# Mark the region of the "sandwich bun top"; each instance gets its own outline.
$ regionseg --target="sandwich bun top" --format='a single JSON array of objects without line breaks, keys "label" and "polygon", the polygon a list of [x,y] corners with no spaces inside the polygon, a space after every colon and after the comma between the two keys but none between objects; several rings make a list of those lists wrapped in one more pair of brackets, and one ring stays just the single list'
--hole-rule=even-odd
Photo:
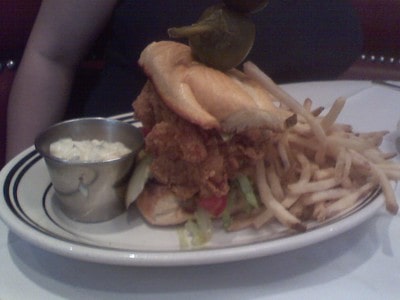
[{"label": "sandwich bun top", "polygon": [[142,52],[139,59],[139,64],[153,84],[155,89],[167,107],[184,119],[205,129],[216,129],[222,131],[231,131],[247,125],[242,124],[248,122],[250,126],[264,125],[278,131],[285,127],[285,120],[290,116],[287,111],[281,110],[275,106],[273,96],[256,82],[237,69],[233,69],[223,72],[209,67],[193,59],[190,47],[181,43],[170,41],[162,41],[149,44]]}]

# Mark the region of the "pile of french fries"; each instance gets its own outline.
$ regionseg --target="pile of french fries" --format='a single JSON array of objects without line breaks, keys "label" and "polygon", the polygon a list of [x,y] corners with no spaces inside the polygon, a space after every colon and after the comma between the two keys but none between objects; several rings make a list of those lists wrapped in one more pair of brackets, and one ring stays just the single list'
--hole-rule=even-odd
[{"label": "pile of french fries", "polygon": [[267,90],[278,99],[280,107],[289,110],[297,115],[297,124],[282,133],[277,133],[274,137],[268,152],[268,161],[261,160],[256,163],[256,185],[263,206],[252,215],[232,222],[229,230],[238,230],[248,226],[259,228],[274,219],[278,220],[281,224],[298,231],[306,231],[308,221],[323,221],[350,210],[365,199],[369,194],[381,187],[385,200],[386,210],[395,215],[398,211],[398,206],[391,182],[400,180],[400,164],[391,160],[397,153],[385,153],[378,149],[386,132],[355,133],[350,125],[336,123],[337,118],[344,106],[346,98],[338,98],[328,112],[323,115],[324,108],[320,107],[313,108],[313,102],[308,98],[302,104],[292,97],[279,87],[264,73],[253,64],[249,62],[244,65],[244,72],[257,81]]}]

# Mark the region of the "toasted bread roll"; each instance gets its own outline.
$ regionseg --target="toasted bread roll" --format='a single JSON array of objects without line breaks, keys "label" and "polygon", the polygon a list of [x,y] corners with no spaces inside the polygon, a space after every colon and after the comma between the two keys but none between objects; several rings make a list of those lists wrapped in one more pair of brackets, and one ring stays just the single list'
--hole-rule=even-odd
[{"label": "toasted bread roll", "polygon": [[[224,130],[224,125],[232,116],[244,111],[249,115],[256,113],[264,115],[265,126],[275,130],[285,129],[285,121],[291,114],[276,107],[273,103],[273,96],[242,72],[236,69],[224,72],[208,67],[194,60],[189,46],[171,41],[152,42],[141,53],[139,64],[152,82],[157,92],[167,106],[179,116],[205,129],[219,129]],[[246,128],[246,120],[242,120],[240,126]],[[229,126],[230,132],[233,127]],[[251,122],[251,118],[247,119]]]},{"label": "toasted bread roll", "polygon": [[191,216],[191,214],[182,209],[179,203],[179,199],[172,193],[168,187],[160,184],[148,183],[143,191],[136,200],[136,205],[140,212],[147,222],[153,225],[167,226],[172,225],[176,225],[186,222]]}]

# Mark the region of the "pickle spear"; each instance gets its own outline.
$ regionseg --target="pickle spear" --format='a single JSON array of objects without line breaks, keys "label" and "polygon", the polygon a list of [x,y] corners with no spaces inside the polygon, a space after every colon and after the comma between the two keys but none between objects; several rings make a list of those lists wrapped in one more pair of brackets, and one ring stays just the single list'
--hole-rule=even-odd
[{"label": "pickle spear", "polygon": [[195,59],[211,67],[224,71],[228,70],[237,66],[244,60],[250,51],[254,43],[255,35],[255,25],[249,16],[233,11],[222,4],[212,6],[205,10],[197,22],[192,25],[180,27],[176,27],[168,29],[168,33],[171,38],[187,38]]}]

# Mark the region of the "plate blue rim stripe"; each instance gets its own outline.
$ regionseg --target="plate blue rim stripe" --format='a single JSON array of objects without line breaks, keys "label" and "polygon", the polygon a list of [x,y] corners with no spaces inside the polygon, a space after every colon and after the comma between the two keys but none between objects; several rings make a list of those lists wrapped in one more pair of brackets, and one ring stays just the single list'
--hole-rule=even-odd
[{"label": "plate blue rim stripe", "polygon": [[[71,240],[58,235],[48,230],[30,218],[22,208],[18,200],[18,188],[23,177],[30,168],[42,159],[40,155],[36,150],[32,150],[17,162],[6,176],[3,188],[3,195],[6,203],[12,213],[25,224],[34,230],[38,230],[42,233],[50,237],[57,238],[58,240],[62,240],[66,242],[100,249],[121,250],[117,248],[107,247],[98,247],[95,245],[88,243],[78,243],[74,240]],[[50,184],[45,190],[42,196],[42,206],[47,217],[59,228],[73,235],[73,233],[68,231],[57,223],[53,219],[48,213],[45,202],[46,201],[46,197],[52,185]],[[135,125],[140,122],[133,119],[132,114],[126,114],[116,118],[115,119]]]},{"label": "plate blue rim stripe", "polygon": [[[3,187],[3,194],[5,201],[7,205],[14,214],[18,216],[17,210],[26,217],[17,200],[16,207],[12,204],[12,199],[17,199],[17,192],[19,183],[23,176],[30,167],[37,162],[41,157],[34,157],[37,156],[37,152],[34,150],[21,159],[17,164],[15,164],[5,179],[5,183]],[[17,178],[15,182],[11,189],[11,185],[13,178]],[[25,219],[21,219],[26,223],[30,225]],[[31,162],[28,161],[34,158]],[[10,193],[12,196],[11,198]]]},{"label": "plate blue rim stripe", "polygon": [[[57,234],[42,227],[28,217],[18,202],[18,187],[25,173],[36,163],[42,159],[35,149],[24,156],[12,167],[4,180],[3,192],[6,203],[13,215],[34,230],[38,231],[46,236],[65,242],[71,246],[78,246],[107,251],[111,251],[124,254],[133,253],[138,262],[129,264],[136,265],[141,265],[140,260],[144,261],[153,255],[163,253],[167,253],[169,258],[172,259],[170,263],[163,262],[164,265],[180,265],[179,260],[175,260],[175,255],[187,252],[206,252],[214,253],[215,259],[218,259],[218,255],[224,255],[223,248],[198,248],[186,250],[157,250],[147,251],[131,249],[123,249],[115,247],[108,247],[65,238]],[[355,207],[346,213],[337,218],[335,218],[317,226],[309,228],[305,234],[312,232],[340,221],[368,206],[374,202],[381,193],[381,189],[377,188],[366,197]],[[256,244],[260,244],[258,248],[264,248],[263,244],[268,244],[269,241],[279,240],[282,237],[278,237],[248,244],[233,245],[231,248],[242,248],[242,253],[244,252],[252,258],[249,247]],[[134,119],[134,116],[131,112],[126,114],[112,117],[114,119],[120,120],[134,125],[140,127],[140,122]],[[296,233],[284,236],[289,239],[294,236],[300,235]],[[46,190],[47,194],[52,186],[48,186]],[[46,205],[43,198],[42,206]],[[61,226],[62,231],[66,229]],[[229,258],[224,261],[231,261]],[[70,235],[72,233],[67,230]],[[143,265],[147,265],[145,262]]]},{"label": "plate blue rim stripe", "polygon": [[[30,227],[39,231],[46,235],[69,243],[100,249],[108,249],[118,251],[127,251],[127,250],[114,247],[110,247],[98,246],[92,243],[78,242],[75,240],[68,239],[54,233],[41,226],[29,217],[19,204],[17,193],[20,182],[26,172],[35,164],[40,161],[41,157],[35,149],[20,160],[12,169],[7,176],[5,184],[3,189],[4,197],[8,206],[15,216]],[[367,206],[379,196],[382,189],[378,188],[372,192],[360,203],[348,212],[337,218],[334,218],[316,226],[307,229],[307,233],[337,222],[353,214]],[[47,197],[52,185],[48,185],[43,194],[41,200],[43,209],[49,220],[56,226],[69,234],[76,236],[76,235],[59,224],[52,218],[47,209],[46,205]],[[127,118],[123,118],[129,123],[135,123],[131,116]],[[280,236],[263,241],[259,241],[261,243],[278,239]],[[286,235],[287,237],[297,235],[299,233],[293,232],[292,234]],[[11,186],[14,176],[15,178],[14,184]],[[11,195],[10,197],[10,190],[12,190]],[[177,252],[175,251],[167,251],[170,252]],[[237,247],[243,246],[242,244]],[[208,250],[206,248],[202,250]],[[133,248],[132,251],[136,251]]]}]

